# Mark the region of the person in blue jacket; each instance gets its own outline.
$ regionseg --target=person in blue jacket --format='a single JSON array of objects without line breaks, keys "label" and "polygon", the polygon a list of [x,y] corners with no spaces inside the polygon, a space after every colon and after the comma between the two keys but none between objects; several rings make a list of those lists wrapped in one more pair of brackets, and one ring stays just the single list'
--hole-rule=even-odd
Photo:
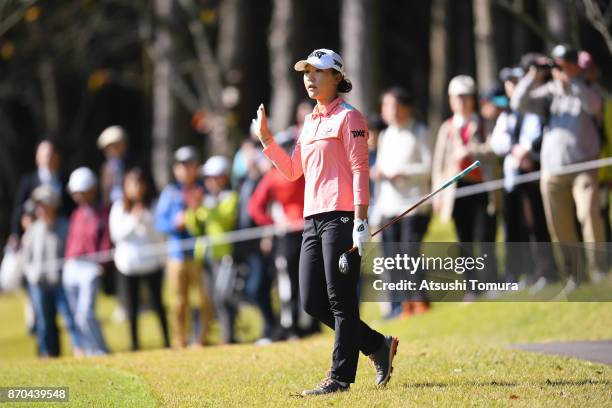
[{"label": "person in blue jacket", "polygon": [[174,323],[173,343],[174,347],[181,348],[188,345],[187,315],[189,308],[189,285],[195,285],[200,295],[199,316],[199,329],[196,334],[195,345],[206,345],[207,332],[213,317],[212,306],[203,280],[201,263],[194,260],[192,236],[185,227],[185,212],[187,207],[192,207],[197,203],[190,203],[195,200],[201,200],[203,193],[203,184],[198,178],[199,156],[195,148],[191,146],[184,146],[175,151],[174,158],[173,171],[176,182],[172,183],[165,187],[160,196],[156,211],[156,228],[168,237],[168,257],[166,267],[166,272],[171,292],[171,312]]}]

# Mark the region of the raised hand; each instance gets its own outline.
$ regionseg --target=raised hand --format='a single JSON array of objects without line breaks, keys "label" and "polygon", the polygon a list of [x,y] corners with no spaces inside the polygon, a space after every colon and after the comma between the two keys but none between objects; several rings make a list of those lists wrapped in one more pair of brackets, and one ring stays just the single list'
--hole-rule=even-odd
[{"label": "raised hand", "polygon": [[274,140],[268,128],[267,123],[267,119],[265,109],[263,104],[260,105],[257,111],[257,118],[253,120],[255,132],[256,132],[263,146],[266,147],[271,144]]}]

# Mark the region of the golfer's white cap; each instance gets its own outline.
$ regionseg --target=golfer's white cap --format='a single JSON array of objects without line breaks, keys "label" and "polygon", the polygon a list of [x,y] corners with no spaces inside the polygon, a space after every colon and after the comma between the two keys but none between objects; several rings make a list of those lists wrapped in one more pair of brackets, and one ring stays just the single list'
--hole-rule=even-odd
[{"label": "golfer's white cap", "polygon": [[92,170],[86,167],[80,167],[73,171],[70,176],[68,184],[68,190],[70,193],[85,192],[90,190],[96,186],[97,180],[95,175]]},{"label": "golfer's white cap", "polygon": [[344,76],[345,74],[343,60],[339,54],[329,49],[316,49],[307,58],[306,60],[301,60],[295,63],[294,68],[297,71],[304,71],[307,65],[310,65],[319,69],[327,69],[331,68],[336,70]]},{"label": "golfer's white cap", "polygon": [[109,145],[123,141],[127,139],[126,133],[123,127],[116,125],[106,128],[100,135],[97,140],[97,145],[99,149],[103,149]]},{"label": "golfer's white cap", "polygon": [[448,95],[474,95],[476,92],[475,80],[471,77],[466,75],[459,75],[452,78],[449,84],[448,91]]},{"label": "golfer's white cap", "polygon": [[211,177],[218,176],[227,175],[229,171],[229,160],[225,157],[220,155],[216,155],[209,158],[202,167],[202,175],[206,177],[213,176]]}]

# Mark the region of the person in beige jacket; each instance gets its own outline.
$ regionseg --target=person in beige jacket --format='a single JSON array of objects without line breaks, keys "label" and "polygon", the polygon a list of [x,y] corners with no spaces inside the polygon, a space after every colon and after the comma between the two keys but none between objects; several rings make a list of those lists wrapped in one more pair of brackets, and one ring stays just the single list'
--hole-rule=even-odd
[{"label": "person in beige jacket", "polygon": [[[436,141],[432,165],[432,184],[436,187],[470,165],[474,160],[480,160],[482,165],[456,184],[449,187],[436,196],[433,203],[434,211],[444,222],[453,219],[459,242],[466,244],[462,247],[468,252],[464,255],[470,256],[473,252],[472,242],[495,242],[496,228],[496,200],[494,194],[485,192],[457,198],[455,188],[477,184],[495,177],[497,170],[494,154],[491,149],[482,122],[475,108],[476,87],[473,79],[465,75],[458,75],[450,81],[448,90],[450,107],[453,115],[441,125]],[[481,250],[488,253],[487,281],[496,281],[496,274],[494,251],[481,246]]]}]

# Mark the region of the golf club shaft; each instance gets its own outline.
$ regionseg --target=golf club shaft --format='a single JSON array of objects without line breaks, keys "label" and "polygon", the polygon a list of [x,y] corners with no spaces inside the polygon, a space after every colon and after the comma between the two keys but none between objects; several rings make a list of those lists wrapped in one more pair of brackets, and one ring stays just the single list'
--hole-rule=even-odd
[{"label": "golf club shaft", "polygon": [[[431,192],[409,208],[401,214],[393,219],[370,235],[373,237],[391,225],[395,223],[409,213],[429,199],[455,182],[459,180],[468,174],[475,169],[480,166],[480,162],[477,160],[470,165],[452,178],[447,181],[442,185],[435,190]],[[353,246],[347,253],[353,253],[357,248]]]}]

